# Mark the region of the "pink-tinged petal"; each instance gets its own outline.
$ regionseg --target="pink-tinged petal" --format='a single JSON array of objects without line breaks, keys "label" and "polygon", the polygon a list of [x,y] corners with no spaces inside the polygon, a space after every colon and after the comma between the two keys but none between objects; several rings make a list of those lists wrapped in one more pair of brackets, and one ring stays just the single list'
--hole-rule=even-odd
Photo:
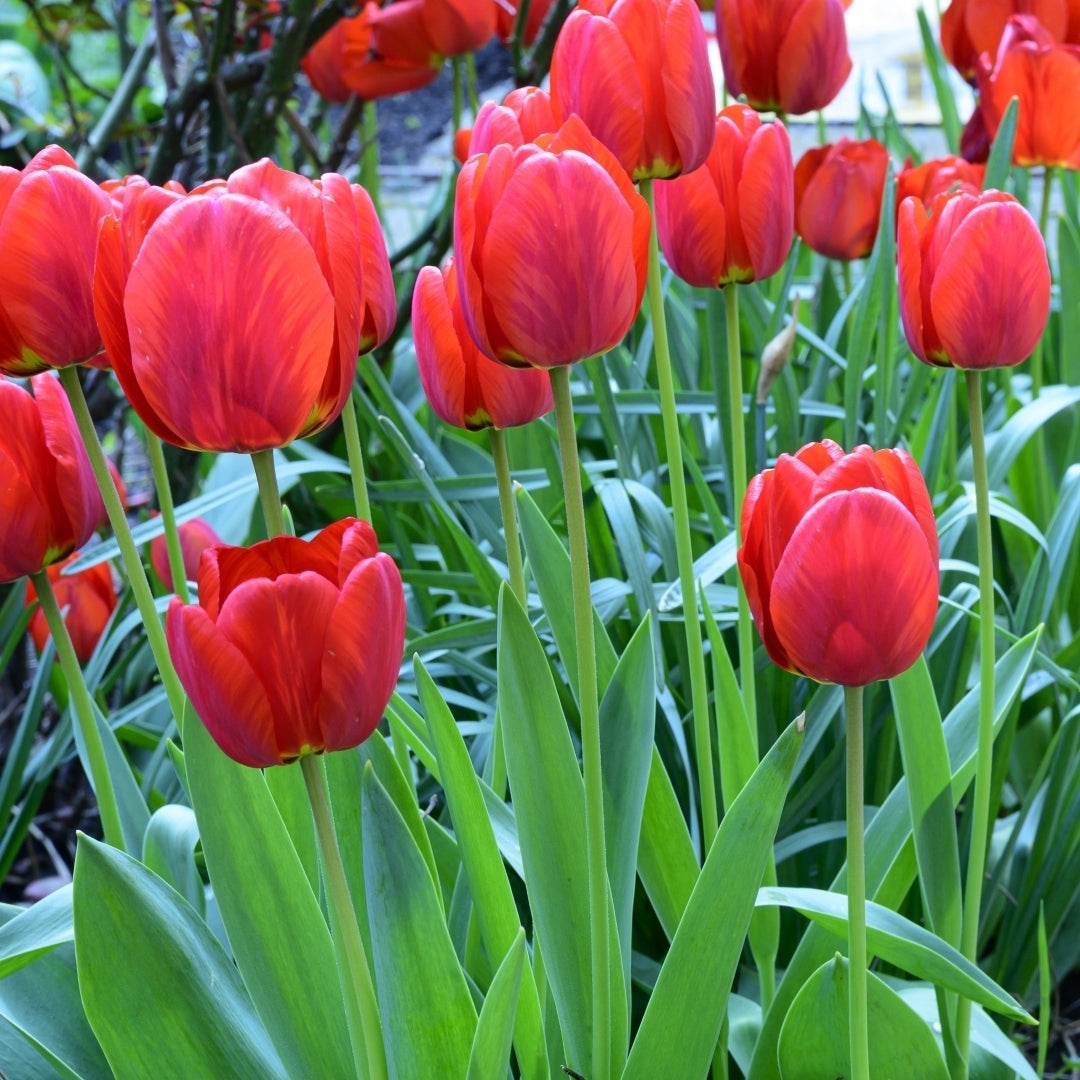
[{"label": "pink-tinged petal", "polygon": [[353,184],[351,188],[360,242],[364,311],[359,346],[360,353],[364,353],[384,343],[393,331],[397,315],[397,305],[393,275],[389,260],[384,233],[371,197],[363,187]]},{"label": "pink-tinged petal", "polygon": [[539,135],[556,131],[559,127],[548,91],[536,86],[524,86],[511,91],[504,99],[503,106],[511,110],[517,118],[524,142],[534,141]]},{"label": "pink-tinged petal", "polygon": [[468,156],[481,153],[487,153],[497,145],[506,144],[516,149],[525,142],[518,116],[511,108],[489,101],[482,105],[476,118],[468,145]]},{"label": "pink-tinged petal", "polygon": [[780,107],[785,113],[797,115],[823,108],[836,97],[852,70],[852,63],[848,51],[843,7],[839,0],[807,0],[796,9],[776,59]]},{"label": "pink-tinged petal", "polygon": [[288,444],[303,429],[319,392],[333,343],[333,299],[310,245],[281,212],[241,195],[189,196],[166,211],[151,229],[131,270],[124,302],[134,375],[152,412],[166,419],[187,446],[209,450],[255,451]]},{"label": "pink-tinged petal", "polygon": [[[685,173],[697,169],[706,159],[713,141],[715,94],[706,41],[699,10],[692,0],[674,0],[668,8],[664,33],[664,62],[661,68],[666,119],[675,148],[679,171]],[[646,42],[647,49],[652,50],[652,42]]]},{"label": "pink-tinged petal", "polygon": [[790,250],[794,234],[794,201],[793,168],[789,138],[783,124],[776,122],[758,129],[751,138],[744,159],[738,193],[740,216],[740,231],[745,241],[754,278],[760,280],[771,276],[781,268]]},{"label": "pink-tinged petal", "polygon": [[926,483],[914,458],[905,449],[882,449],[873,454],[878,466],[881,470],[888,490],[912,513],[924,534],[936,566],[939,555],[939,541],[935,516]]},{"label": "pink-tinged petal", "polygon": [[728,218],[724,204],[718,193],[710,165],[706,165],[671,181],[656,181],[654,187],[654,203],[659,244],[671,269],[683,280],[697,287],[717,287],[725,278],[728,269],[727,246]]},{"label": "pink-tinged petal", "polygon": [[322,659],[322,691],[319,721],[327,750],[345,749],[358,745],[376,729],[396,685],[404,647],[406,615],[402,583],[398,568],[390,557],[380,553],[356,566],[344,584],[327,626]]},{"label": "pink-tinged petal", "polygon": [[910,668],[925,647],[933,627],[938,600],[938,569],[919,524],[895,497],[877,490],[832,493],[810,509],[789,542],[772,584],[771,615],[776,632],[796,667],[815,680],[856,686],[895,676]]},{"label": "pink-tinged petal", "polygon": [[175,597],[169,607],[166,619],[166,635],[173,664],[196,713],[223,752],[241,764],[258,768],[281,764],[273,716],[266,692],[243,653],[228,641],[202,609],[194,605],[186,606]]},{"label": "pink-tinged petal", "polygon": [[907,197],[900,206],[897,226],[898,290],[900,311],[906,338],[912,351],[925,363],[935,363],[926,344],[926,312],[923,305],[923,279],[922,236],[927,227],[928,217],[925,206],[916,197]]},{"label": "pink-tinged petal", "polygon": [[1050,300],[1050,273],[1042,239],[1030,215],[1017,203],[991,202],[978,207],[965,217],[937,266],[930,293],[931,310],[944,352],[954,366],[972,369],[1018,364],[1028,357],[1034,349],[1047,322]]},{"label": "pink-tinged petal", "polygon": [[412,320],[414,344],[421,383],[433,411],[445,422],[458,427],[465,427],[465,362],[463,351],[467,344],[458,337],[442,273],[434,266],[425,266],[419,273],[414,290],[412,302]]},{"label": "pink-tinged petal", "polygon": [[347,518],[323,530],[311,543],[316,544],[325,544],[328,550],[335,546],[340,552],[338,559],[338,586],[342,587],[355,566],[360,562],[374,557],[378,552],[378,543],[373,528],[365,521],[351,518]]}]

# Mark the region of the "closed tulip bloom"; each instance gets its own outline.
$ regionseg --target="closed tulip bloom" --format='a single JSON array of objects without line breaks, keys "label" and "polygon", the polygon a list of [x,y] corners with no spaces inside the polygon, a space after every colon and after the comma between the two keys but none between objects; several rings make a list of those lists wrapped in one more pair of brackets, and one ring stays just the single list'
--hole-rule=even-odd
[{"label": "closed tulip bloom", "polygon": [[763,124],[756,111],[737,103],[722,110],[716,119],[714,143],[704,166],[673,180],[657,182],[655,192],[656,223],[660,245],[673,272],[692,285],[712,287],[770,277],[781,267],[792,245],[794,213],[793,163],[788,135],[781,122]]},{"label": "closed tulip bloom", "polygon": [[981,56],[977,78],[981,109],[989,137],[994,138],[1008,105],[1014,96],[1020,98],[1012,161],[1021,166],[1041,165],[1080,169],[1080,46],[1059,44],[1032,16],[1014,16],[1009,20],[992,67],[988,53]]},{"label": "closed tulip bloom", "polygon": [[[496,34],[504,44],[509,44],[513,37],[521,5],[520,0],[496,0]],[[532,45],[538,37],[548,14],[554,4],[554,0],[531,0],[522,35],[522,43],[527,47]]]},{"label": "closed tulip bloom", "polygon": [[130,214],[108,217],[101,228],[94,293],[98,319],[113,368],[133,408],[152,431],[167,442],[195,449],[251,452],[280,446],[322,429],[340,414],[351,389],[358,352],[372,348],[388,335],[394,319],[393,285],[384,240],[369,196],[335,173],[313,182],[263,160],[181,197],[155,188],[133,193]]},{"label": "closed tulip bloom", "polygon": [[454,246],[461,303],[467,326],[486,356],[512,366],[549,368],[579,361],[609,350],[626,335],[639,309],[645,285],[650,227],[649,209],[615,159],[574,116],[557,131],[516,149],[504,144],[469,159],[458,177],[455,200]]},{"label": "closed tulip bloom", "polygon": [[463,160],[477,153],[488,153],[497,145],[503,143],[515,148],[535,140],[541,135],[554,132],[559,126],[554,114],[550,96],[546,90],[528,85],[511,91],[500,105],[490,101],[481,106],[474,123]]},{"label": "closed tulip bloom", "polygon": [[[119,600],[109,563],[100,563],[74,574],[63,574],[63,568],[78,556],[72,555],[62,561],[49,566],[47,572],[58,606],[64,612],[64,621],[79,661],[85,665],[90,659]],[[32,617],[28,629],[37,651],[42,652],[51,635],[44,612],[39,608]],[[27,582],[24,604],[28,607],[37,600],[37,593],[32,582]]]},{"label": "closed tulip bloom", "polygon": [[239,763],[258,768],[288,763],[305,754],[352,748],[375,731],[396,684],[404,646],[405,606],[401,576],[392,558],[378,551],[375,535],[368,523],[349,518],[327,527],[310,542],[284,535],[247,548],[224,546],[208,548],[198,569],[198,604],[185,605],[175,597],[167,611],[166,636],[177,673],[198,715],[222,750]]},{"label": "closed tulip bloom", "polygon": [[1034,16],[1056,42],[1065,40],[1070,20],[1070,7],[1076,0],[953,0],[942,14],[940,32],[942,48],[947,60],[969,81],[974,81],[980,55],[985,52],[996,56],[1009,17],[1020,14]]},{"label": "closed tulip bloom", "polygon": [[81,547],[91,536],[103,512],[100,494],[68,401],[57,379],[49,374],[31,378],[33,394],[8,379],[0,378],[0,527],[0,584],[37,572]]},{"label": "closed tulip bloom", "polygon": [[960,192],[937,196],[929,212],[919,200],[908,197],[900,207],[897,235],[900,309],[906,337],[914,354],[929,365],[972,369],[1020,364],[1034,349],[1048,320],[1051,281],[1044,241],[1034,220],[1024,207],[1008,193],[989,191],[976,195]]},{"label": "closed tulip bloom", "polygon": [[752,108],[798,115],[823,108],[836,97],[852,69],[847,43],[842,0],[725,0],[719,6],[716,27],[726,87],[731,96],[745,95]]},{"label": "closed tulip bloom", "polygon": [[795,231],[812,249],[830,258],[851,260],[867,256],[873,248],[880,216],[884,185],[889,161],[887,149],[876,140],[855,141],[843,138],[836,143],[807,151],[795,167]]},{"label": "closed tulip bloom", "polygon": [[[188,580],[195,580],[202,552],[207,548],[224,543],[210,525],[200,516],[177,526],[185,574]],[[162,533],[152,539],[150,543],[150,559],[152,567],[165,588],[170,591],[175,591],[169,560],[166,538]]]},{"label": "closed tulip bloom", "polygon": [[901,674],[915,662],[927,644],[935,619],[938,597],[938,539],[929,494],[916,462],[905,450],[859,448],[848,454],[830,440],[805,446],[794,455],[781,454],[775,466],[752,479],[742,509],[743,544],[738,554],[738,564],[755,624],[773,662],[818,681],[856,687]]},{"label": "closed tulip bloom", "polygon": [[23,376],[90,361],[102,353],[102,341],[93,315],[92,286],[96,241],[100,220],[112,210],[109,196],[95,183],[79,172],[74,159],[57,145],[44,148],[21,170],[0,165],[0,374]]},{"label": "closed tulip bloom", "polygon": [[453,258],[441,270],[428,265],[420,271],[413,296],[412,321],[416,353],[421,382],[434,412],[447,423],[471,430],[489,427],[503,428],[524,425],[552,410],[554,404],[548,371],[534,369],[515,370],[488,358],[481,353],[467,328],[461,309]]},{"label": "closed tulip bloom", "polygon": [[908,164],[896,177],[896,208],[910,195],[918,198],[928,207],[937,195],[954,190],[965,191],[971,194],[977,194],[982,190],[985,168],[984,164],[974,164],[960,157],[948,155],[940,158],[928,160],[917,166]]},{"label": "closed tulip bloom", "polygon": [[701,15],[692,0],[581,0],[560,31],[552,56],[550,85],[554,112],[560,122],[577,113],[635,180],[674,176],[694,169],[704,162],[712,142],[715,95]]}]

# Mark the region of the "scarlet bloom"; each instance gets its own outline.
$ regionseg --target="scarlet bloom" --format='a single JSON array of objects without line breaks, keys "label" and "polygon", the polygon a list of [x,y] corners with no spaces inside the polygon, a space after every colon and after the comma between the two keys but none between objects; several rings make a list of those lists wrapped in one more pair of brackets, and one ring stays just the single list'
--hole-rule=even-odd
[{"label": "scarlet bloom", "polygon": [[56,377],[41,374],[31,379],[33,395],[16,383],[0,377],[0,529],[0,582],[9,582],[54,563],[87,542],[103,512],[100,494],[68,401]]},{"label": "scarlet bloom", "polygon": [[[48,566],[47,572],[59,609],[65,610],[64,622],[80,663],[86,664],[90,659],[118,602],[116,589],[109,563],[100,563],[74,574],[64,575],[62,569],[75,559],[77,555],[72,555],[61,562]],[[38,652],[42,651],[51,635],[44,612],[39,608],[31,618],[29,632]],[[37,600],[37,594],[32,581],[26,585],[25,602],[27,608]]]},{"label": "scarlet bloom", "polygon": [[488,100],[479,110],[462,161],[477,153],[489,153],[496,145],[507,144],[514,148],[535,140],[541,135],[553,132],[559,127],[548,92],[538,87],[526,86],[511,91],[500,105]]},{"label": "scarlet bloom", "polygon": [[[508,44],[513,37],[521,5],[520,0],[496,0],[496,34],[504,44]],[[521,40],[525,46],[531,46],[537,38],[548,14],[555,0],[531,0]]]},{"label": "scarlet bloom", "polygon": [[378,550],[375,534],[367,523],[347,518],[328,527],[309,542],[284,535],[247,548],[223,546],[207,548],[198,570],[198,604],[186,605],[174,597],[166,616],[166,636],[177,673],[198,714],[221,749],[239,763],[258,768],[287,763],[305,754],[353,748],[374,732],[396,684],[404,645],[405,607],[401,577],[393,559]]},{"label": "scarlet bloom", "polygon": [[723,109],[717,117],[712,147],[704,166],[673,180],[657,182],[655,190],[656,223],[660,245],[673,271],[691,285],[715,287],[769,277],[781,267],[790,249],[793,237],[794,207],[793,165],[789,138],[782,122],[763,124],[758,114],[746,105],[736,104]]},{"label": "scarlet bloom", "polygon": [[929,212],[919,200],[908,197],[900,207],[897,232],[900,309],[906,337],[914,354],[929,365],[973,369],[1016,365],[1032,353],[1048,320],[1051,279],[1044,242],[1034,219],[1014,197],[996,190],[974,195],[962,192],[938,195]]},{"label": "scarlet bloom", "polygon": [[280,169],[265,159],[183,196],[150,187],[132,187],[121,213],[105,219],[99,241],[94,290],[98,320],[113,368],[133,408],[152,431],[168,442],[196,449],[249,452],[281,446],[323,428],[339,415],[351,390],[357,356],[386,338],[395,317],[393,286],[384,240],[369,195],[335,173],[314,182]]},{"label": "scarlet bloom", "polygon": [[480,49],[491,39],[496,30],[497,0],[421,0],[425,29],[436,51],[448,57],[460,55]]},{"label": "scarlet bloom", "polygon": [[102,353],[102,344],[94,316],[91,287],[99,222],[111,209],[110,197],[95,183],[78,171],[74,158],[58,146],[49,146],[37,154],[22,171],[0,165],[0,332],[0,373],[21,376],[90,361]]},{"label": "scarlet bloom", "polygon": [[945,58],[969,81],[974,81],[980,55],[985,52],[992,57],[997,53],[1007,22],[1011,16],[1021,14],[1034,16],[1055,41],[1065,41],[1070,21],[1070,7],[1076,7],[1075,0],[953,0],[941,17],[940,38]]},{"label": "scarlet bloom", "polygon": [[938,194],[954,190],[964,191],[977,195],[982,189],[986,165],[972,163],[960,157],[947,155],[940,158],[928,160],[917,166],[909,164],[896,176],[896,204],[898,208],[907,196],[914,196],[928,206]]},{"label": "scarlet bloom", "polygon": [[830,258],[852,260],[868,255],[873,247],[880,216],[883,191],[888,165],[888,152],[881,143],[873,139],[858,141],[842,138],[836,143],[807,151],[795,167],[795,231],[812,249]]},{"label": "scarlet bloom", "polygon": [[[346,54],[351,27],[363,25],[365,17],[363,13],[354,17],[339,19],[327,33],[320,37],[302,58],[301,68],[316,93],[329,102],[342,104],[348,101],[353,92],[344,77]],[[371,95],[373,99],[380,95]]]},{"label": "scarlet bloom", "polygon": [[552,56],[550,85],[555,116],[560,122],[577,113],[595,136],[611,151],[634,180],[674,176],[694,169],[704,162],[711,146],[715,96],[701,16],[692,0],[581,0],[560,31]]},{"label": "scarlet bloom", "polygon": [[625,336],[637,314],[644,291],[651,224],[648,207],[615,159],[574,116],[557,131],[516,149],[504,144],[469,159],[459,175],[456,187],[454,245],[462,309],[470,331],[484,355],[511,366],[548,368],[576,362],[609,350]]},{"label": "scarlet bloom", "polygon": [[467,328],[460,304],[454,261],[451,257],[441,271],[430,265],[420,271],[413,296],[412,321],[419,373],[425,392],[434,412],[448,424],[472,430],[488,427],[503,428],[524,425],[550,411],[554,405],[548,372],[536,369],[514,370],[481,354]]},{"label": "scarlet bloom", "polygon": [[719,6],[716,28],[727,91],[733,96],[745,95],[752,108],[799,115],[823,108],[837,96],[853,67],[848,51],[844,15],[845,4],[838,0],[727,0]]},{"label": "scarlet bloom", "polygon": [[[209,547],[223,544],[222,540],[209,524],[201,516],[178,525],[178,531],[185,574],[187,580],[195,580],[202,552]],[[175,591],[169,560],[166,537],[162,533],[150,541],[150,559],[152,567],[165,588],[170,591]]]},{"label": "scarlet bloom", "polygon": [[822,682],[859,686],[898,675],[910,667],[925,648],[934,624],[938,598],[938,538],[928,490],[915,461],[905,450],[859,448],[847,455],[831,440],[806,445],[794,455],[781,454],[775,466],[752,479],[742,509],[743,546],[738,553],[738,564],[753,618],[771,659],[780,666]]},{"label": "scarlet bloom", "polygon": [[1021,166],[1040,165],[1080,168],[1080,46],[1059,44],[1032,16],[1014,16],[1008,22],[992,67],[988,54],[980,58],[977,80],[983,117],[990,140],[995,137],[1005,111],[1014,95],[1020,99],[1012,161]]}]

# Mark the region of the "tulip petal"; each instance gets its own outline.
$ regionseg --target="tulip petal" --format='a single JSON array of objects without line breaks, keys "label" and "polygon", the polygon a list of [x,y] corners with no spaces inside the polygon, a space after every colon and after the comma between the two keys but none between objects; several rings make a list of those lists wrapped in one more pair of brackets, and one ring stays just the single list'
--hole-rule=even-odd
[{"label": "tulip petal", "polygon": [[848,52],[843,6],[839,0],[807,0],[796,9],[776,59],[780,109],[785,113],[797,115],[822,108],[834,99],[852,71],[852,62]]},{"label": "tulip petal", "polygon": [[365,353],[385,342],[394,328],[397,316],[397,304],[393,277],[382,227],[371,197],[363,187],[353,184],[351,190],[359,235],[364,311],[358,351]]},{"label": "tulip petal", "polygon": [[715,288],[723,282],[728,271],[727,252],[728,218],[724,203],[718,192],[711,165],[707,165],[670,181],[656,181],[654,187],[655,215],[659,244],[671,269],[682,279],[693,286]]},{"label": "tulip petal", "polygon": [[[674,160],[683,174],[695,170],[705,161],[713,141],[715,96],[705,37],[699,10],[692,0],[674,0],[668,5],[663,33],[663,64],[656,65],[654,43],[648,38],[643,39],[644,50],[639,62],[639,71],[644,63],[653,72],[659,67],[662,76],[665,119],[664,130],[669,131],[675,147]],[[656,143],[650,138],[650,148]],[[658,156],[654,149],[651,157]]]},{"label": "tulip petal", "polygon": [[740,231],[749,254],[749,262],[754,278],[760,280],[771,276],[781,268],[790,250],[794,234],[794,202],[793,171],[790,142],[786,129],[778,122],[760,127],[750,139],[742,167],[738,190]]},{"label": "tulip petal", "polygon": [[412,325],[418,369],[424,392],[435,414],[448,424],[465,427],[465,363],[463,351],[468,345],[458,336],[444,283],[444,274],[432,266],[424,266],[418,275],[412,298]]}]

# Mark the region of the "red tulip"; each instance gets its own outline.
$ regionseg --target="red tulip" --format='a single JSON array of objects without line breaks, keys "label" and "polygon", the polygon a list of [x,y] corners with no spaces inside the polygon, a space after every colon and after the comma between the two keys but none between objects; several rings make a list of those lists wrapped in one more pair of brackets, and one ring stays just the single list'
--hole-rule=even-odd
[{"label": "red tulip", "polygon": [[422,0],[424,24],[428,35],[436,51],[447,57],[452,57],[475,51],[483,47],[494,35],[496,27],[496,0]]},{"label": "red tulip", "polygon": [[876,140],[855,141],[843,138],[836,143],[807,151],[795,167],[795,229],[799,236],[814,250],[830,258],[849,260],[867,256],[873,248],[880,216],[883,191],[888,165],[888,151]]},{"label": "red tulip", "polygon": [[1059,165],[1073,169],[1080,168],[1080,46],[1057,44],[1046,30],[1031,16],[1014,16],[1009,20],[992,67],[987,53],[980,58],[977,78],[982,112],[989,137],[993,140],[1012,97],[1019,97],[1019,109],[1012,161],[1019,165]]},{"label": "red tulip", "polygon": [[969,81],[974,80],[980,55],[985,52],[992,57],[997,53],[1008,19],[1015,14],[1034,15],[1055,41],[1065,41],[1070,18],[1069,6],[1076,0],[953,0],[942,15],[940,33],[942,48],[947,60]]},{"label": "red tulip", "polygon": [[[520,0],[496,0],[496,34],[504,44],[508,44],[513,37],[521,4]],[[531,0],[522,37],[523,44],[527,47],[532,45],[538,37],[546,18],[554,3],[554,0]]]},{"label": "red tulip", "polygon": [[419,373],[425,392],[434,412],[447,423],[472,430],[488,427],[503,428],[524,425],[550,411],[554,405],[548,372],[535,369],[515,370],[488,358],[481,353],[468,330],[461,308],[453,259],[449,259],[441,272],[436,267],[426,266],[420,271],[413,296],[412,321]]},{"label": "red tulip", "polygon": [[551,60],[551,96],[556,118],[563,122],[572,114],[578,114],[635,180],[674,176],[694,169],[704,162],[712,142],[715,95],[701,16],[692,0],[581,0],[559,33]]},{"label": "red tulip", "polygon": [[[201,516],[178,525],[178,531],[185,574],[187,580],[195,580],[200,559],[204,550],[209,547],[223,544],[222,540],[209,524]],[[150,561],[156,574],[167,590],[175,591],[170,565],[166,538],[162,533],[152,539],[150,543]]]},{"label": "red tulip", "polygon": [[[47,572],[59,608],[65,611],[64,621],[79,661],[85,665],[90,659],[118,602],[116,589],[109,563],[100,563],[78,573],[67,575],[62,573],[64,567],[78,556],[72,555],[62,561],[49,566]],[[51,635],[44,612],[39,608],[31,618],[29,632],[38,652],[42,652]],[[25,600],[27,608],[37,600],[37,594],[33,582],[27,582]]]},{"label": "red tulip", "polygon": [[434,80],[443,66],[444,58],[435,48],[424,28],[422,0],[404,0],[382,10],[372,1],[366,4],[357,16],[340,21],[344,27],[336,44],[330,43],[323,47],[325,51],[311,59],[311,70],[321,69],[316,77],[323,86],[340,94],[341,90],[332,74],[338,61],[342,64],[337,76],[350,91],[365,100],[372,100],[420,88]]},{"label": "red tulip", "polygon": [[357,354],[385,339],[394,321],[393,287],[385,245],[371,201],[363,189],[332,173],[315,182],[280,169],[265,159],[181,197],[155,188],[134,189],[122,215],[108,217],[102,227],[95,278],[95,300],[99,321],[114,370],[134,409],[151,430],[170,443],[203,450],[255,451],[280,446],[323,428],[339,415],[351,390]]},{"label": "red tulip", "polygon": [[58,146],[50,146],[38,153],[22,171],[0,165],[0,324],[0,373],[21,376],[86,362],[102,353],[102,343],[93,312],[92,284],[97,233],[102,218],[111,211],[110,197],[78,169],[75,160]]},{"label": "red tulip", "polygon": [[716,27],[727,91],[735,97],[745,95],[750,105],[756,109],[777,111],[787,114],[801,114],[824,108],[839,92],[853,68],[848,52],[842,0],[726,0],[719,6]]},{"label": "red tulip", "polygon": [[0,377],[0,530],[0,583],[37,572],[81,547],[91,536],[103,512],[100,494],[68,401],[56,377],[41,374],[31,379],[33,395],[16,383]]},{"label": "red tulip", "polygon": [[928,491],[914,459],[904,449],[875,451],[864,445],[846,456],[838,445],[828,440],[804,446],[795,456],[782,454],[775,466],[752,479],[742,509],[743,546],[738,553],[738,563],[753,618],[771,659],[780,666],[819,681],[857,686],[898,675],[910,667],[925,648],[935,621],[938,597],[938,538]]},{"label": "red tulip", "polygon": [[781,267],[792,244],[794,212],[793,166],[789,138],[782,123],[763,124],[757,112],[739,103],[722,110],[716,119],[715,138],[705,165],[676,179],[655,184],[656,222],[660,245],[673,271],[692,285],[715,287],[769,277]]},{"label": "red tulip", "polygon": [[541,135],[554,132],[559,126],[554,114],[551,99],[547,91],[536,87],[528,86],[512,90],[499,106],[488,100],[479,110],[462,161],[477,153],[488,153],[497,145],[504,143],[514,148],[535,140]]},{"label": "red tulip", "polygon": [[1016,365],[1033,352],[1049,316],[1051,278],[1043,239],[1033,218],[1014,197],[996,190],[974,195],[959,191],[937,196],[930,211],[917,199],[907,198],[900,208],[897,230],[900,310],[907,340],[914,354],[928,364],[973,369]]},{"label": "red tulip", "polygon": [[928,206],[938,194],[954,190],[977,194],[982,190],[985,166],[981,164],[974,164],[953,155],[947,155],[941,158],[932,159],[915,166],[908,164],[896,177],[896,203],[897,209],[907,196],[917,197]]},{"label": "red tulip", "polygon": [[316,93],[329,102],[342,104],[348,101],[353,92],[344,77],[349,36],[351,27],[363,27],[365,16],[362,12],[354,18],[340,18],[329,31],[317,40],[301,60],[301,68]]},{"label": "red tulip", "polygon": [[401,576],[391,557],[378,552],[375,534],[367,523],[347,518],[324,529],[310,542],[284,535],[247,548],[222,546],[208,548],[198,569],[198,604],[186,605],[174,597],[167,612],[166,635],[177,673],[198,715],[223,751],[242,764],[260,768],[294,761],[303,754],[354,748],[375,730],[396,684],[404,646],[405,606]]},{"label": "red tulip", "polygon": [[972,114],[961,132],[959,149],[961,158],[973,164],[984,164],[988,161],[991,143],[987,130],[982,110],[977,102]]},{"label": "red tulip", "polygon": [[512,366],[548,368],[571,363],[608,351],[624,337],[638,312],[645,287],[650,223],[649,209],[615,159],[574,116],[557,131],[516,149],[504,144],[469,159],[459,175],[456,188],[454,245],[462,307],[468,327],[484,355]]}]

